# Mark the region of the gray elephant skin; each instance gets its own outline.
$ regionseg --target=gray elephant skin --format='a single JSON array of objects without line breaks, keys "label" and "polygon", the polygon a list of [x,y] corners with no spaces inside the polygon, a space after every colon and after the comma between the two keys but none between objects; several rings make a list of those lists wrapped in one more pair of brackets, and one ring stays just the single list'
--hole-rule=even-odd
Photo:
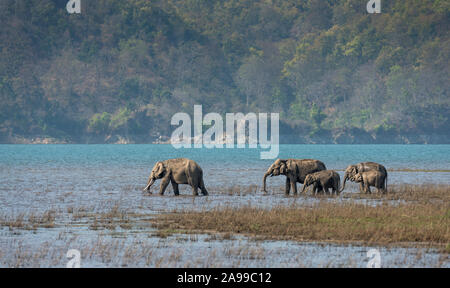
[{"label": "gray elephant skin", "polygon": [[273,177],[273,176],[286,175],[286,181],[285,192],[287,196],[292,188],[294,194],[297,194],[296,182],[303,184],[305,179],[307,175],[319,171],[326,170],[326,167],[324,163],[318,160],[310,159],[277,159],[269,168],[264,175],[263,180],[263,191],[267,193],[266,186],[266,180],[268,176]]},{"label": "gray elephant skin", "polygon": [[329,194],[329,189],[331,189],[331,194],[336,194],[337,196],[340,192],[339,187],[340,189],[340,177],[338,173],[332,170],[325,170],[313,173],[307,175],[305,179],[303,188],[301,193],[304,193],[307,187],[314,184],[314,189],[313,193],[324,193]]},{"label": "gray elephant skin", "polygon": [[187,184],[191,186],[193,190],[193,195],[198,196],[198,188],[200,188],[203,195],[209,195],[205,187],[203,179],[203,172],[200,166],[195,161],[184,158],[179,158],[177,159],[173,159],[157,162],[152,170],[148,180],[147,185],[143,190],[147,192],[157,179],[162,179],[160,186],[160,193],[162,196],[170,181],[172,185],[175,195],[179,196],[179,191],[178,184]]},{"label": "gray elephant skin", "polygon": [[361,172],[356,174],[354,177],[354,181],[358,183],[364,183],[364,192],[367,193],[371,194],[370,187],[371,186],[376,187],[379,194],[380,190],[384,195],[386,193],[385,178],[386,178],[385,174],[379,171],[372,170],[372,171]]},{"label": "gray elephant skin", "polygon": [[[343,184],[340,193],[344,190],[347,179],[348,180],[354,181],[354,177],[355,177],[357,173],[359,173],[371,171],[377,171],[383,174],[384,176],[386,190],[387,188],[387,180],[388,176],[386,168],[382,165],[374,162],[362,162],[355,165],[350,165],[346,168],[344,178]],[[361,183],[360,181],[360,192],[366,191],[363,180]]]}]

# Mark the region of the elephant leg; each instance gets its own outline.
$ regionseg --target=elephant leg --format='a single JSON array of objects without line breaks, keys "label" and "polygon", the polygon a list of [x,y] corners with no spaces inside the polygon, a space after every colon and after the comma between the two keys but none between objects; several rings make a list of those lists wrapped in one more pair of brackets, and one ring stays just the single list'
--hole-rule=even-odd
[{"label": "elephant leg", "polygon": [[323,188],[321,184],[316,183],[316,192],[315,194],[317,195],[322,193],[323,192]]},{"label": "elephant leg", "polygon": [[290,181],[291,182],[289,177],[286,177],[286,181],[285,192],[286,195],[289,195],[291,186],[291,185]]},{"label": "elephant leg", "polygon": [[193,194],[194,196],[198,196],[199,181],[198,180],[196,177],[192,177],[192,176],[187,174],[188,178],[188,181],[191,186],[193,190]]},{"label": "elephant leg", "polygon": [[385,194],[387,193],[387,190],[384,184],[384,180],[381,188],[382,193]]},{"label": "elephant leg", "polygon": [[178,196],[179,194],[179,183],[178,185],[175,181],[171,181],[172,186],[174,191],[175,196]]},{"label": "elephant leg", "polygon": [[295,181],[291,179],[290,181],[291,183],[291,187],[294,194],[298,194],[297,193],[296,181]]},{"label": "elephant leg", "polygon": [[205,187],[203,179],[201,179],[200,183],[200,187],[202,194],[206,196],[207,194],[208,196],[208,192]]},{"label": "elephant leg", "polygon": [[322,185],[320,191],[321,196],[322,195],[326,194],[325,193],[325,189]]},{"label": "elephant leg", "polygon": [[323,188],[324,192],[325,195],[329,195],[329,186],[324,180],[321,184]]},{"label": "elephant leg", "polygon": [[321,189],[319,184],[318,183],[314,183],[313,190],[314,195],[318,195],[320,193],[320,189]]},{"label": "elephant leg", "polygon": [[379,190],[382,194],[386,194],[385,179],[381,179],[379,186],[380,187]]},{"label": "elephant leg", "polygon": [[325,186],[324,186],[322,181],[318,180],[316,183],[316,184],[318,187],[318,194],[324,194],[325,192]]},{"label": "elephant leg", "polygon": [[192,186],[193,192],[193,196],[198,196],[198,186]]},{"label": "elephant leg", "polygon": [[163,195],[170,181],[171,180],[167,177],[163,178],[160,185],[160,195]]},{"label": "elephant leg", "polygon": [[377,194],[382,194],[383,193],[384,195],[383,190],[383,186],[381,185],[377,185],[376,189],[377,187]]},{"label": "elephant leg", "polygon": [[359,183],[360,189],[360,193],[363,193],[365,190],[366,192],[363,181]]},{"label": "elephant leg", "polygon": [[332,195],[336,194],[336,190],[335,185],[333,182],[330,186],[331,191],[331,195]]},{"label": "elephant leg", "polygon": [[365,189],[366,194],[371,194],[370,186],[368,182],[366,182],[364,183]]}]

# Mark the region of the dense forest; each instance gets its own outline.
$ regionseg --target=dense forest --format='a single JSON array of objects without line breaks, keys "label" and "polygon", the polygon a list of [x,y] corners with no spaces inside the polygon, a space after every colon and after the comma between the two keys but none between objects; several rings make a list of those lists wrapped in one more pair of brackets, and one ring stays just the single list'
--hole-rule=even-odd
[{"label": "dense forest", "polygon": [[450,53],[450,0],[382,0],[381,14],[367,14],[365,0],[160,0],[81,0],[82,14],[67,14],[65,0],[0,0],[0,143],[22,143],[48,138],[55,142],[84,143],[149,143],[171,134],[170,119],[175,112],[192,113],[194,104],[203,104],[203,113],[212,112],[276,112],[280,113],[281,142],[312,143],[450,143],[449,57]]}]

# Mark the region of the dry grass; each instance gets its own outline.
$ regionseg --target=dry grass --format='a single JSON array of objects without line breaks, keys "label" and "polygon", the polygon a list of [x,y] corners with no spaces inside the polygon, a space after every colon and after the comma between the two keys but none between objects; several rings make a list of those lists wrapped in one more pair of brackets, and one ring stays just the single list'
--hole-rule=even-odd
[{"label": "dry grass", "polygon": [[403,184],[401,185],[388,185],[388,194],[376,193],[376,189],[371,188],[373,194],[357,193],[343,193],[343,198],[360,199],[369,199],[392,200],[412,201],[416,202],[425,203],[433,203],[437,202],[446,203],[450,203],[450,185],[434,185],[430,184],[416,185],[407,185]]},{"label": "dry grass", "polygon": [[128,213],[124,210],[119,208],[119,204],[115,204],[115,205],[105,212],[101,213],[90,214],[86,214],[85,217],[89,218],[93,218],[93,221],[89,227],[89,229],[93,230],[106,229],[111,230],[115,230],[117,226],[121,227],[123,229],[131,229],[132,227],[129,217]]},{"label": "dry grass", "polygon": [[52,210],[48,210],[40,214],[36,213],[28,213],[30,214],[21,213],[17,215],[10,216],[4,215],[0,215],[0,225],[9,227],[11,229],[18,228],[16,229],[34,230],[38,228],[51,228],[55,227],[55,219],[56,211]]},{"label": "dry grass", "polygon": [[158,215],[155,226],[164,230],[174,230],[208,232],[213,231],[223,233],[238,233],[250,235],[260,238],[305,241],[361,242],[368,244],[400,244],[413,243],[441,247],[447,247],[450,242],[450,212],[448,203],[430,204],[415,203],[411,204],[401,204],[394,206],[383,204],[375,207],[361,204],[349,203],[328,203],[324,201],[309,207],[294,206],[290,207],[279,207],[268,210],[253,207],[233,208],[224,208],[198,212],[189,211]]}]

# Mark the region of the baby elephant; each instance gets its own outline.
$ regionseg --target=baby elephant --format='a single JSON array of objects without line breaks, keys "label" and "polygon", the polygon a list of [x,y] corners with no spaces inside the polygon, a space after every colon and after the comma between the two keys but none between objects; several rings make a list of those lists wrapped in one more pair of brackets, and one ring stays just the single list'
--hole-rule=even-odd
[{"label": "baby elephant", "polygon": [[178,184],[187,184],[191,186],[193,190],[193,195],[198,196],[198,188],[200,188],[203,195],[209,195],[205,187],[203,179],[203,172],[200,166],[195,161],[184,158],[179,158],[177,159],[173,159],[157,162],[152,170],[148,180],[147,185],[144,189],[144,191],[148,191],[153,184],[158,179],[162,179],[160,187],[160,194],[163,195],[169,183],[171,183],[173,188],[174,193],[177,197],[179,194]]},{"label": "baby elephant", "polygon": [[332,190],[332,195],[334,192],[337,196],[340,192],[339,188],[340,186],[340,177],[338,173],[332,170],[324,170],[320,171],[310,174],[308,174],[305,179],[302,191],[303,194],[305,190],[309,185],[314,185],[314,193],[320,192],[322,193],[326,192],[328,195],[330,187]]},{"label": "baby elephant", "polygon": [[387,191],[386,186],[386,175],[383,173],[379,171],[371,170],[373,171],[370,171],[358,173],[354,176],[354,181],[357,183],[363,183],[364,191],[366,193],[371,193],[370,188],[370,186],[376,187],[379,193],[381,189],[384,195]]}]

